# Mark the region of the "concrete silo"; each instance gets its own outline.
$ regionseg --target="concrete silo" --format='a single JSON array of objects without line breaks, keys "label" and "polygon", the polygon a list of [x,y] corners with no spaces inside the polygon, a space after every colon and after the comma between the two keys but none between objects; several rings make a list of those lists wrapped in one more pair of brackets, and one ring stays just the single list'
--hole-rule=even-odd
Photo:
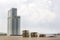
[{"label": "concrete silo", "polygon": [[17,8],[12,8],[12,9],[8,11],[8,35],[20,35],[20,16],[17,16]]}]

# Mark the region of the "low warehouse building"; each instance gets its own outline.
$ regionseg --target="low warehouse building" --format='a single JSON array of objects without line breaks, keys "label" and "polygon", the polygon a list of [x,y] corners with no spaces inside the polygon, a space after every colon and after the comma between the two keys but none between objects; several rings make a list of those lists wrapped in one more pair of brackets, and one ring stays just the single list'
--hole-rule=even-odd
[{"label": "low warehouse building", "polygon": [[31,37],[38,37],[37,32],[31,32]]}]

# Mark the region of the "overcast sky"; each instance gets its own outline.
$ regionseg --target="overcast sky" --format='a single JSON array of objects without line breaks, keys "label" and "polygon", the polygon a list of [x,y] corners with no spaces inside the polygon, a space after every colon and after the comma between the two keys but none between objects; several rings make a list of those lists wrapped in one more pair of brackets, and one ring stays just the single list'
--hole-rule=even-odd
[{"label": "overcast sky", "polygon": [[20,15],[21,17],[21,22],[20,20],[21,24],[21,27],[20,25],[21,29],[21,30],[26,29],[30,30],[30,32],[33,31],[35,31],[39,33],[59,33],[60,31],[60,0],[0,0],[0,32],[4,32],[7,33],[7,26],[8,28],[7,24],[8,10],[12,8],[17,8],[18,12],[17,12],[19,17]]}]

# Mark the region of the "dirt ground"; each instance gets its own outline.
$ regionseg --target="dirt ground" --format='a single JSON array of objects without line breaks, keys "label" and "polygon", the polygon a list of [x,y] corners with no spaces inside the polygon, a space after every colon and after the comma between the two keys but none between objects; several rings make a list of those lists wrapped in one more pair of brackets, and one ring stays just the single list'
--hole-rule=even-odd
[{"label": "dirt ground", "polygon": [[0,40],[60,40],[60,37],[46,37],[42,38],[40,37],[34,38],[28,37],[30,38],[24,38],[20,36],[0,36]]}]

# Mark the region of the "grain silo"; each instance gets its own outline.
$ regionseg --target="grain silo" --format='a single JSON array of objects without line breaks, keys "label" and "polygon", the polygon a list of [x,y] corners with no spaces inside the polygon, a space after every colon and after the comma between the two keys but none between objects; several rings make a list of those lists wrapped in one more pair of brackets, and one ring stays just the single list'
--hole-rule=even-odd
[{"label": "grain silo", "polygon": [[13,35],[11,36],[15,35],[18,36],[16,35],[20,35],[20,16],[17,16],[17,8],[12,8],[12,9],[8,11],[8,35]]}]

